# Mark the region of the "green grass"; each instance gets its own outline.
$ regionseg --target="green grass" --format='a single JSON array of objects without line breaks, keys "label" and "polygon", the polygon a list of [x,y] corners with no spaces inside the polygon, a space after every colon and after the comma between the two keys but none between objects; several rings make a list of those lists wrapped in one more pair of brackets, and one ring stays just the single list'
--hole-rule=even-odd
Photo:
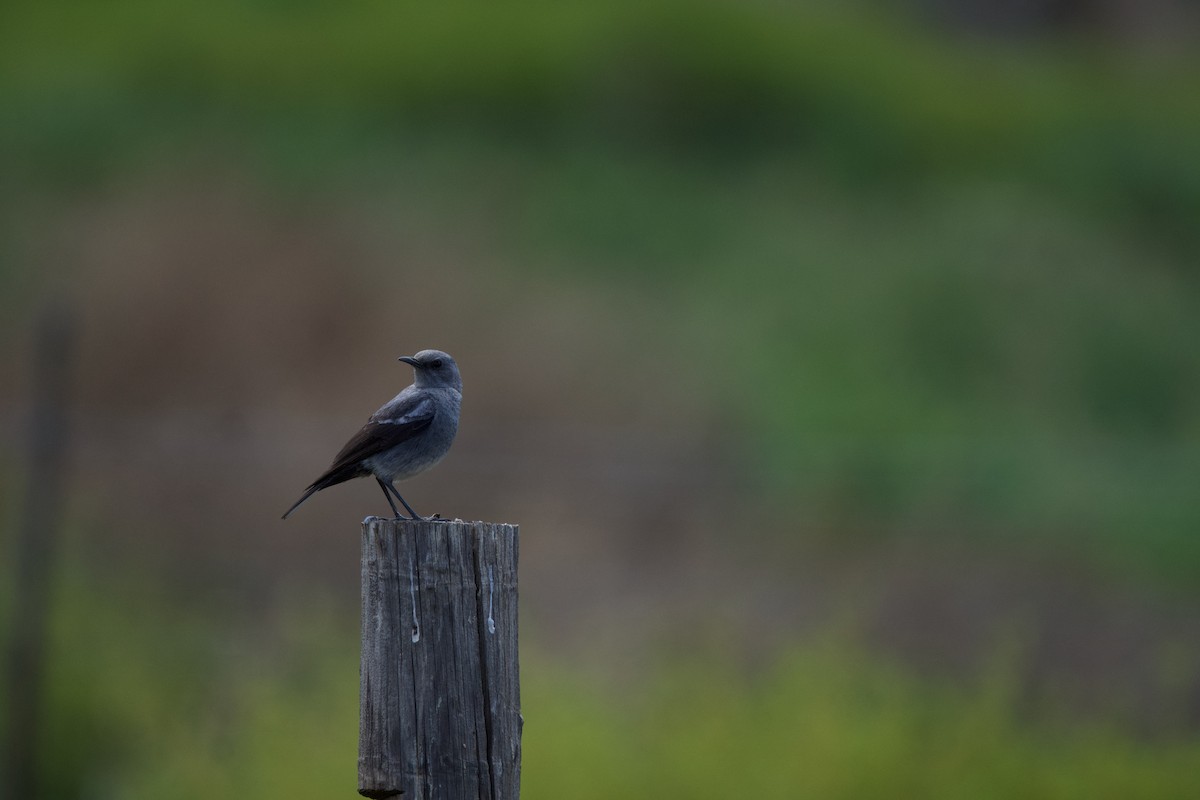
[{"label": "green grass", "polygon": [[[723,647],[687,649],[647,660],[643,671],[617,676],[595,662],[585,669],[550,655],[526,635],[522,667],[524,734],[523,795],[528,798],[674,797],[955,798],[1188,798],[1200,791],[1200,737],[1185,728],[1141,736],[1102,718],[1075,722],[1025,703],[1010,657],[998,656],[990,673],[972,682],[940,683],[868,654],[837,636],[799,644],[751,668],[735,665]],[[289,604],[273,625],[254,629],[232,608],[206,611],[183,605],[133,573],[87,572],[77,562],[67,565],[56,599],[45,718],[43,777],[53,798],[100,792],[115,800],[170,796],[184,800],[217,796],[330,797],[354,795],[357,727],[357,627],[353,613],[327,610],[312,600]]]},{"label": "green grass", "polygon": [[953,798],[1188,797],[1200,787],[1194,772],[1200,764],[1200,742],[1189,736],[1146,742],[1103,724],[1085,725],[1026,718],[1017,711],[1017,693],[1002,672],[972,687],[938,685],[844,645],[808,643],[780,656],[770,667],[750,677],[722,658],[667,658],[645,681],[614,696],[569,675],[526,684],[525,797],[670,797],[853,798],[898,797]]},{"label": "green grass", "polygon": [[113,582],[74,571],[57,600],[53,638],[48,658],[42,776],[52,797],[74,797],[99,791],[112,798],[261,796],[266,797],[311,797],[352,796],[355,778],[357,714],[357,664],[355,639],[317,606],[286,615],[273,627],[252,631],[234,608],[185,608],[145,581]]}]

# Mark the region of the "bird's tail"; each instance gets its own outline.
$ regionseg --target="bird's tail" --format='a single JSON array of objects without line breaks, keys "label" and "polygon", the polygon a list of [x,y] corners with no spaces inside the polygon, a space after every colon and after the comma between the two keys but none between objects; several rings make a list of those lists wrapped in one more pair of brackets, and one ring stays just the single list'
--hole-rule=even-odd
[{"label": "bird's tail", "polygon": [[318,483],[313,483],[304,493],[282,516],[281,519],[287,519],[295,510],[315,493],[322,488]]},{"label": "bird's tail", "polygon": [[282,519],[286,519],[303,503],[318,491],[368,473],[357,465],[332,468],[309,486],[301,497],[282,515]]}]

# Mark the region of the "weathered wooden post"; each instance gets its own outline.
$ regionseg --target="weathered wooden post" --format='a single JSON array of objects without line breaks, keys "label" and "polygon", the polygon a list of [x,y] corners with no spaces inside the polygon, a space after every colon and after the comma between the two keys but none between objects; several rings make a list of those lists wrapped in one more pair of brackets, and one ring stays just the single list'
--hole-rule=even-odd
[{"label": "weathered wooden post", "polygon": [[375,799],[404,794],[406,800],[517,800],[519,793],[521,719],[518,664],[517,587],[518,529],[515,525],[441,520],[419,521],[367,517],[362,526],[362,636],[360,706],[359,794]]}]

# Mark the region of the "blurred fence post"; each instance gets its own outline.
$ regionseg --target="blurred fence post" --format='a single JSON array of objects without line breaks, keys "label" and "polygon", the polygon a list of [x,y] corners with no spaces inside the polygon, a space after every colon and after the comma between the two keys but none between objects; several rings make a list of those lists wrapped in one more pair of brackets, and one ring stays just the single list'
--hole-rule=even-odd
[{"label": "blurred fence post", "polygon": [[52,584],[52,567],[62,516],[67,455],[69,448],[68,412],[71,374],[76,335],[74,306],[62,300],[48,303],[38,318],[34,332],[32,406],[28,432],[28,466],[21,521],[17,530],[12,571],[13,591],[6,664],[7,715],[0,764],[0,796],[33,800],[43,795],[38,781],[41,708],[49,600]]},{"label": "blurred fence post", "polygon": [[517,800],[519,793],[522,719],[520,713],[517,613],[518,526],[480,522],[399,520],[371,517],[362,524],[362,644],[360,682],[359,794],[376,799],[403,794],[406,800]]}]

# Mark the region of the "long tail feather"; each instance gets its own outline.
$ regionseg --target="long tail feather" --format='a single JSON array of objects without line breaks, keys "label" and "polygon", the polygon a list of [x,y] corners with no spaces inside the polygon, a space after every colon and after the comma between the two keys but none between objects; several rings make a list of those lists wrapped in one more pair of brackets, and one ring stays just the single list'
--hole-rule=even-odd
[{"label": "long tail feather", "polygon": [[281,519],[286,519],[303,503],[321,488],[316,483],[308,488],[300,498],[282,515]]},{"label": "long tail feather", "polygon": [[370,473],[356,465],[331,469],[311,484],[300,498],[283,515],[281,519],[285,519],[303,503],[318,491],[354,478],[360,477]]}]

